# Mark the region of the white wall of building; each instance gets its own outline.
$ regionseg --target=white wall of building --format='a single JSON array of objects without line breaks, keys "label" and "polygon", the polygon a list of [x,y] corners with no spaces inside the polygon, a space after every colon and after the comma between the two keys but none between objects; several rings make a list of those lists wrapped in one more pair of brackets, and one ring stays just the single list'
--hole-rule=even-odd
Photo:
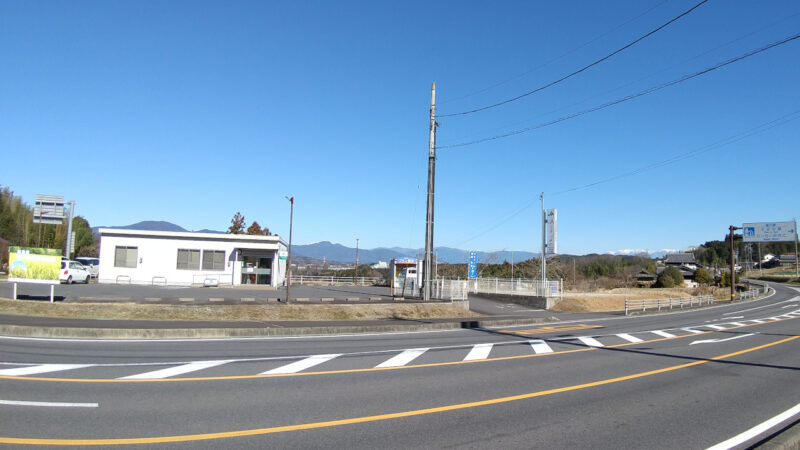
[{"label": "white wall of building", "polygon": [[[188,285],[202,284],[206,278],[216,279],[221,285],[240,285],[242,272],[241,251],[256,252],[272,258],[272,267],[271,286],[281,286],[285,279],[286,261],[279,258],[279,254],[286,254],[286,244],[277,236],[258,236],[206,233],[147,231],[140,230],[101,229],[99,283],[114,283]],[[201,250],[198,270],[178,269],[178,249]],[[115,253],[117,247],[137,247],[136,267],[115,267]],[[225,251],[223,270],[203,270],[203,251]]]}]

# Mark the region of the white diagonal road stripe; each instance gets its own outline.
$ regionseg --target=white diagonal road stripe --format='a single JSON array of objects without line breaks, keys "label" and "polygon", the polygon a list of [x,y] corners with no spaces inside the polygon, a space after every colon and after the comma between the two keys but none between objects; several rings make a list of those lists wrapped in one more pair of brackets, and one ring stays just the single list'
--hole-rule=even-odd
[{"label": "white diagonal road stripe", "polygon": [[40,402],[26,401],[4,400],[0,400],[0,404],[4,405],[19,406],[32,406],[55,407],[97,407],[100,405],[97,403],[76,403],[54,402]]},{"label": "white diagonal road stripe", "polygon": [[75,369],[94,366],[92,364],[45,364],[43,365],[29,366],[0,370],[0,375],[11,376],[22,376],[36,374]]},{"label": "white diagonal road stripe", "polygon": [[475,344],[468,354],[464,359],[464,361],[479,360],[487,359],[494,344],[488,343],[483,344]]},{"label": "white diagonal road stripe", "polygon": [[705,327],[711,328],[717,330],[723,330],[727,329],[723,326],[717,325],[705,325]]},{"label": "white diagonal road stripe", "polygon": [[199,361],[168,368],[118,378],[121,379],[161,379],[183,374],[217,366],[230,362],[229,360],[220,360],[216,361]]},{"label": "white diagonal road stripe", "polygon": [[672,334],[661,330],[655,330],[650,332],[660,336],[667,338],[672,338],[676,336]]},{"label": "white diagonal road stripe", "polygon": [[621,338],[630,342],[635,343],[642,342],[642,339],[640,339],[629,334],[625,333],[617,334],[617,336]]},{"label": "white diagonal road stripe", "polygon": [[689,332],[695,334],[701,334],[705,332],[691,328],[682,328],[681,330]]},{"label": "white diagonal road stripe", "polygon": [[596,338],[585,336],[581,336],[576,338],[581,341],[584,344],[591,347],[603,347],[604,345],[595,339]]},{"label": "white diagonal road stripe", "polygon": [[551,353],[553,352],[552,348],[543,340],[530,340],[529,343],[536,354]]},{"label": "white diagonal road stripe", "polygon": [[323,363],[342,355],[340,354],[326,354],[322,355],[315,355],[303,359],[262,373],[263,374],[285,374],[296,373]]},{"label": "white diagonal road stripe", "polygon": [[420,356],[428,350],[428,348],[420,348],[418,349],[408,349],[376,366],[376,368],[393,367],[403,366],[407,364],[415,359]]}]

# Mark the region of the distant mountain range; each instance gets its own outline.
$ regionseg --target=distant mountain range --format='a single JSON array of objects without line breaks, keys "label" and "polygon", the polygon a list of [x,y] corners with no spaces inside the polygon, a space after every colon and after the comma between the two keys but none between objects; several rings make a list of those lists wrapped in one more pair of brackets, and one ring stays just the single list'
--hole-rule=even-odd
[{"label": "distant mountain range", "polygon": [[[355,262],[356,254],[356,249],[327,241],[323,241],[312,244],[300,245],[294,244],[292,250],[294,255],[298,256],[309,262],[326,260],[329,264],[340,263],[351,264]],[[422,258],[425,250],[421,248],[414,249],[397,247],[387,248],[382,247],[373,249],[358,249],[358,255],[359,263],[367,264],[382,261],[389,262],[392,258],[407,257]],[[489,263],[518,262],[539,257],[538,253],[505,250],[496,252],[477,252],[479,263]],[[184,232],[190,231],[178,225],[164,221],[144,221],[130,225],[120,226],[92,227],[93,232],[97,234],[99,228],[136,229],[138,230]],[[445,263],[467,263],[469,251],[460,249],[445,247],[437,247],[434,252],[437,256],[439,261]],[[639,249],[625,249],[610,252],[606,254],[627,256],[638,255],[647,255],[653,258],[659,258],[668,253],[678,252],[677,250],[665,249],[653,252]],[[222,231],[203,229],[196,232],[213,233],[225,233]]]}]

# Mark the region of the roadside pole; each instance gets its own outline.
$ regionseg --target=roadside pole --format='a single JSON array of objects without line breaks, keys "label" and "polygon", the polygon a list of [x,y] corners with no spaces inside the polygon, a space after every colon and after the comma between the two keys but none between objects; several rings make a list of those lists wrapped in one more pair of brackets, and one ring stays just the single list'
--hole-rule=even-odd
[{"label": "roadside pole", "polygon": [[293,209],[294,197],[288,197],[287,195],[286,199],[290,201],[290,227],[289,246],[287,259],[286,282],[286,304],[290,304],[290,296],[291,274],[291,263],[292,241]]},{"label": "roadside pole", "polygon": [[435,151],[435,135],[436,131],[435,110],[435,81],[431,89],[431,95],[429,141],[429,149],[428,172],[426,225],[425,248],[425,258],[423,266],[423,288],[422,297],[424,301],[429,301],[431,297],[431,280],[433,249],[434,217]]},{"label": "roadside pole", "polygon": [[541,262],[541,277],[542,289],[544,290],[546,282],[546,218],[546,214],[544,206],[544,194],[543,191],[540,195],[542,217],[541,222],[541,252],[540,256]]},{"label": "roadside pole", "polygon": [[730,244],[730,278],[729,276],[730,284],[730,299],[732,302],[735,298],[735,272],[734,249],[734,231],[742,228],[731,225],[729,228],[730,236],[729,234]]}]

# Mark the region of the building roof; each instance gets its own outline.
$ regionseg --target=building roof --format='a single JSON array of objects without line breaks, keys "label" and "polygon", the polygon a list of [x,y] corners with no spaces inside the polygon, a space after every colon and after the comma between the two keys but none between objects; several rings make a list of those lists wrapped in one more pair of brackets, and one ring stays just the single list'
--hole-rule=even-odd
[{"label": "building roof", "polygon": [[664,262],[666,264],[696,264],[696,260],[693,253],[674,253],[665,255]]},{"label": "building roof", "polygon": [[171,239],[184,239],[233,242],[250,243],[279,244],[288,245],[277,235],[264,236],[260,235],[234,234],[222,233],[182,232],[143,230],[128,229],[108,228],[100,228],[99,232],[101,236],[113,236],[136,237],[154,238]]}]

